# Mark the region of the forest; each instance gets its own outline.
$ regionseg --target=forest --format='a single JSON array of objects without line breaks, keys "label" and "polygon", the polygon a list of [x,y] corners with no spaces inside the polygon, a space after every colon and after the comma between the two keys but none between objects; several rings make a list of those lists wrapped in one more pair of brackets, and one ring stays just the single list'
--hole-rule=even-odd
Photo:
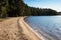
[{"label": "forest", "polygon": [[[25,4],[23,0],[0,0],[0,18],[11,17],[26,16],[44,16],[57,15],[61,15],[61,12],[57,12],[56,10],[46,8],[46,9],[39,8],[31,7],[26,4]],[[42,4],[41,3],[41,5],[42,5]]]}]

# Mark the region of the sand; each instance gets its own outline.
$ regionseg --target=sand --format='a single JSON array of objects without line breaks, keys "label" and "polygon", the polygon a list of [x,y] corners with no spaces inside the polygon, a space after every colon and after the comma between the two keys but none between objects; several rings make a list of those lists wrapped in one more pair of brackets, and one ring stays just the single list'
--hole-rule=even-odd
[{"label": "sand", "polygon": [[29,27],[26,22],[24,20],[25,17],[12,17],[14,18],[10,18],[5,20],[1,22],[0,23],[0,40],[41,40],[42,37],[37,36],[33,30],[32,31],[30,27],[29,29],[30,25]]},{"label": "sand", "polygon": [[25,17],[22,17],[19,22],[20,22],[20,24],[23,30],[23,34],[24,33],[30,37],[31,39],[32,40],[43,40],[43,38],[42,37],[38,35],[38,33],[33,30],[24,20]]}]

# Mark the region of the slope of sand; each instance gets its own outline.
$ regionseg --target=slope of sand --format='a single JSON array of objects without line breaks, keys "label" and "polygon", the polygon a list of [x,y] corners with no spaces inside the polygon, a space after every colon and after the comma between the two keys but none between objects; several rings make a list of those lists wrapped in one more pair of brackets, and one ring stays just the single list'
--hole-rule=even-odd
[{"label": "slope of sand", "polygon": [[23,34],[24,33],[30,37],[31,39],[32,40],[43,40],[43,38],[41,37],[29,26],[24,20],[25,17],[22,17],[20,20],[20,24],[23,30]]},{"label": "slope of sand", "polygon": [[11,18],[7,19],[4,21],[0,22],[0,40],[41,40],[41,38],[40,38],[33,33],[24,23],[24,19],[23,21],[24,17],[14,17],[16,18]]}]

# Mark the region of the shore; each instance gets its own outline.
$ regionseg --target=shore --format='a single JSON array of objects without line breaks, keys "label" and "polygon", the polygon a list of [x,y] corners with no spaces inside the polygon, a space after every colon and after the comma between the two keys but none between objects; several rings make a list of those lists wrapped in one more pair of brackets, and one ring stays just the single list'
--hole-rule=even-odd
[{"label": "shore", "polygon": [[25,17],[12,17],[14,18],[9,18],[1,22],[0,23],[0,40],[42,40],[44,38],[41,37],[29,26],[24,20]]},{"label": "shore", "polygon": [[20,20],[20,24],[23,30],[23,34],[24,33],[29,36],[32,40],[43,40],[43,38],[42,37],[38,35],[38,33],[33,30],[24,20],[25,17],[22,17]]}]

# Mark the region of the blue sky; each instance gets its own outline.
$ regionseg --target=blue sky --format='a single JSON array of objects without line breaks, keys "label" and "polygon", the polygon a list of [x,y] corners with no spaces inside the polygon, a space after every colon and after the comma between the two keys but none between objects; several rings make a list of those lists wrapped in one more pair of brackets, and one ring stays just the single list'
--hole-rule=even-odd
[{"label": "blue sky", "polygon": [[49,8],[59,11],[61,11],[61,0],[24,0],[25,3],[30,6],[34,7],[45,8]]}]

